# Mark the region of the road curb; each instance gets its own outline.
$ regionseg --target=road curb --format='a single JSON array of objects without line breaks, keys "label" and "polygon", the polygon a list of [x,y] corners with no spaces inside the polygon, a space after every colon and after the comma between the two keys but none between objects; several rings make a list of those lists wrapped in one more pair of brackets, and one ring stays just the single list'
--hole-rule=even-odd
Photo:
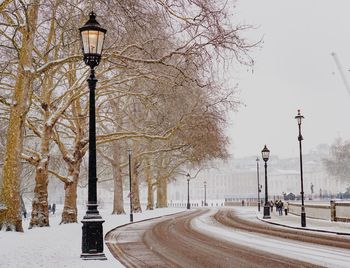
[{"label": "road curb", "polygon": [[[107,235],[111,232],[119,228],[123,227],[136,223],[138,223],[150,220],[156,219],[167,216],[170,216],[186,212],[189,210],[185,210],[183,211],[168,214],[160,215],[162,216],[157,216],[149,218],[136,221],[130,222],[128,222],[124,224],[119,225],[111,229],[107,232],[106,233],[104,237],[104,240],[106,240]],[[107,243],[106,241],[105,244]]]},{"label": "road curb", "polygon": [[350,233],[346,233],[342,232],[331,231],[316,229],[311,228],[301,227],[292,226],[280,223],[278,223],[270,221],[263,219],[258,216],[256,216],[257,219],[263,222],[275,225],[289,228],[294,229],[302,230],[307,231],[311,231],[325,233],[341,235],[345,235],[350,236]]}]

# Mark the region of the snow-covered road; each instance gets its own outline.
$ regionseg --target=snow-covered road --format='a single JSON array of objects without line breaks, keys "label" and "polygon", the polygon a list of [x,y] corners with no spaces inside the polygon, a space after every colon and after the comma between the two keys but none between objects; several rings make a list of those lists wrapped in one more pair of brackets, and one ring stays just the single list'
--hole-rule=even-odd
[{"label": "snow-covered road", "polygon": [[[110,232],[107,238],[108,242],[108,246],[118,260],[128,267],[150,267],[198,267],[202,268],[223,267],[255,267],[259,268],[272,267],[278,268],[291,267],[319,267],[319,264],[308,263],[302,259],[292,258],[288,255],[284,256],[266,251],[262,251],[260,247],[252,248],[247,245],[253,243],[257,236],[245,236],[245,232],[240,232],[241,238],[238,239],[230,234],[235,233],[235,229],[226,227],[217,223],[216,220],[212,221],[210,216],[217,212],[217,210],[207,209],[191,210],[180,214],[164,217],[149,221],[136,223],[129,225],[120,227]],[[273,243],[270,241],[265,244]]]},{"label": "snow-covered road", "polygon": [[[9,268],[16,267],[20,268],[43,267],[72,267],[76,268],[97,267],[123,267],[112,255],[105,246],[105,252],[108,258],[108,261],[83,261],[79,258],[81,251],[81,223],[73,224],[59,225],[59,215],[50,215],[50,221],[51,227],[37,228],[29,230],[25,228],[25,233],[0,232],[0,267]],[[255,252],[259,251],[268,252],[281,256],[281,259],[289,258],[322,266],[335,267],[349,267],[350,259],[350,250],[327,246],[323,246],[268,236],[224,226],[211,217],[217,210],[213,209],[204,215],[196,218],[190,222],[194,230],[212,236],[216,239],[221,239],[243,245],[251,248]],[[106,232],[119,225],[126,224],[129,220],[129,215],[110,215],[111,207],[101,211],[105,220],[104,229]],[[136,221],[182,211],[184,209],[172,209],[159,209],[134,215]],[[253,220],[261,225],[266,225],[256,219],[256,215],[247,209],[242,208],[237,214],[244,219]],[[198,242],[189,248],[201,247]],[[169,217],[174,219],[173,223],[177,222],[175,215]],[[332,239],[337,239],[339,236],[334,235]],[[188,229],[189,236],[193,230]],[[136,233],[131,230],[130,234]],[[133,224],[129,227],[132,229]],[[180,247],[184,248],[185,244]]]},{"label": "snow-covered road", "polygon": [[345,268],[350,266],[350,250],[326,246],[317,245],[308,243],[285,239],[249,232],[242,231],[225,226],[219,223],[212,217],[218,210],[211,210],[211,211],[192,220],[192,227],[206,235],[210,235],[216,238],[220,237],[224,240],[244,245],[252,248],[295,259],[315,264],[320,266]]}]

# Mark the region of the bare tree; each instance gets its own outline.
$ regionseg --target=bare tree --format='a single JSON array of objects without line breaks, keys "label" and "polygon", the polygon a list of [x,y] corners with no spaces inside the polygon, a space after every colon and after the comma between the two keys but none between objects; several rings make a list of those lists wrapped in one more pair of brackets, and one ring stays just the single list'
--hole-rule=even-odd
[{"label": "bare tree", "polygon": [[[181,165],[198,165],[215,157],[226,158],[227,139],[223,133],[226,111],[235,107],[237,103],[233,97],[233,89],[228,89],[218,82],[219,76],[213,67],[234,60],[241,64],[253,65],[248,53],[257,43],[249,43],[241,34],[251,27],[244,25],[233,25],[228,19],[224,1],[188,0],[171,1],[151,0],[95,1],[95,5],[101,12],[99,21],[108,28],[104,58],[98,70],[97,107],[97,144],[102,156],[105,152],[104,145],[112,146],[112,155],[109,162],[113,169],[115,185],[115,211],[123,214],[122,193],[122,168],[126,167],[125,150],[121,146],[126,144],[133,148],[132,185],[133,206],[135,211],[141,211],[139,189],[144,174],[147,179],[151,203],[153,199],[153,191],[157,185],[159,205],[166,206],[166,189],[168,180]],[[2,201],[8,208],[6,214],[0,215],[0,223],[6,223],[6,228],[21,230],[18,193],[19,159],[24,158],[36,168],[31,227],[50,225],[47,211],[48,197],[47,182],[50,173],[65,183],[65,202],[61,223],[77,222],[76,194],[82,160],[87,150],[86,130],[88,105],[86,97],[86,69],[82,65],[78,45],[79,38],[76,25],[84,22],[89,6],[80,1],[52,1],[43,3],[33,0],[27,6],[21,1],[5,1],[0,6],[0,14],[7,23],[1,24],[0,34],[6,41],[1,45],[3,50],[15,51],[4,62],[0,84],[8,93],[13,91],[13,97],[0,96],[1,107],[11,107],[8,112],[9,124],[3,173]],[[53,140],[67,165],[67,174],[51,169],[49,163]],[[25,121],[28,129],[25,149],[22,151],[23,133]],[[33,147],[33,141],[41,145]],[[12,194],[17,198],[8,200]],[[11,194],[9,189],[17,189]]]},{"label": "bare tree", "polygon": [[38,12],[40,0],[31,0],[28,5],[7,1],[2,4],[0,9],[4,27],[2,36],[8,39],[7,41],[12,43],[11,47],[15,49],[18,54],[17,68],[16,73],[16,81],[13,90],[13,94],[11,98],[11,104],[7,134],[7,138],[4,164],[3,169],[3,177],[1,193],[0,197],[2,202],[7,208],[4,213],[0,215],[0,228],[15,231],[23,231],[20,210],[20,175],[21,171],[20,166],[20,157],[23,141],[23,133],[25,120],[30,104],[30,98],[33,88],[33,57],[32,59],[38,16]]},{"label": "bare tree", "polygon": [[348,140],[343,141],[343,140],[339,138],[331,145],[330,150],[329,157],[323,159],[323,163],[326,169],[327,173],[342,182],[350,182],[350,168],[349,164],[350,158],[350,141]]}]

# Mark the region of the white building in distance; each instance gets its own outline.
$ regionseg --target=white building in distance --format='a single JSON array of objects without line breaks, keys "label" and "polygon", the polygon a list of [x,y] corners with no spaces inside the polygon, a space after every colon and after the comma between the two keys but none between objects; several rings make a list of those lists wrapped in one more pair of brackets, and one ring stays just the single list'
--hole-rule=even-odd
[{"label": "white building in distance", "polygon": [[[211,200],[218,200],[219,203],[226,198],[238,200],[251,199],[257,199],[258,188],[257,175],[257,166],[256,157],[254,156],[241,159],[231,159],[227,161],[217,161],[212,163],[213,168],[201,170],[195,178],[191,178],[190,183],[190,201],[200,203],[204,200],[204,183],[206,180],[206,193],[207,203]],[[324,169],[322,163],[322,157],[318,154],[303,155],[303,168],[304,190],[306,199],[329,198],[334,198],[338,192],[345,192],[346,187],[349,187],[350,182],[341,182],[328,175]],[[268,189],[269,199],[278,199],[283,198],[283,193],[292,193],[299,197],[301,189],[301,180],[300,173],[299,158],[280,159],[272,155],[267,164]],[[168,188],[168,198],[169,202],[187,202],[187,176],[178,176],[175,181],[170,184]],[[262,186],[260,197],[264,199],[265,187],[265,182],[264,162],[260,158],[259,165],[259,181]],[[189,175],[194,176],[195,171],[191,171]]]}]

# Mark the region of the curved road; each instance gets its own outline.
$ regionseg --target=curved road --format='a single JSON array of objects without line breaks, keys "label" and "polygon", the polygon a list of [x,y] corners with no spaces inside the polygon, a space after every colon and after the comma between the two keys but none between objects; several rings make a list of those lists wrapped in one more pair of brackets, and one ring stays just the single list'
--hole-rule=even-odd
[{"label": "curved road", "polygon": [[[350,259],[348,249],[350,240],[341,238],[336,241],[334,236],[317,235],[313,234],[309,236],[304,234],[290,232],[280,228],[243,220],[239,218],[229,210],[221,210],[214,216],[218,221],[214,220],[212,211],[207,209],[180,213],[176,215],[163,217],[152,220],[134,223],[116,228],[106,235],[106,243],[113,255],[127,267],[275,267],[321,267],[325,264],[329,266],[328,261],[330,255],[336,259],[337,268],[348,264]],[[311,257],[311,263],[303,262],[303,253],[308,254],[316,250],[315,256]],[[220,239],[225,232],[234,237],[230,239]],[[285,252],[280,253],[278,247],[283,247]],[[314,244],[321,244],[317,250]],[[307,241],[310,243],[298,242],[300,241]],[[302,257],[298,260],[299,253]]]},{"label": "curved road", "polygon": [[350,237],[340,235],[320,233],[313,232],[307,231],[303,231],[299,229],[295,229],[282,227],[277,227],[273,225],[269,224],[265,224],[261,222],[254,222],[246,220],[244,218],[237,216],[237,214],[234,210],[230,209],[224,209],[215,214],[214,218],[219,222],[227,226],[245,231],[252,232],[269,235],[282,238],[322,245],[347,249],[350,249]]}]

